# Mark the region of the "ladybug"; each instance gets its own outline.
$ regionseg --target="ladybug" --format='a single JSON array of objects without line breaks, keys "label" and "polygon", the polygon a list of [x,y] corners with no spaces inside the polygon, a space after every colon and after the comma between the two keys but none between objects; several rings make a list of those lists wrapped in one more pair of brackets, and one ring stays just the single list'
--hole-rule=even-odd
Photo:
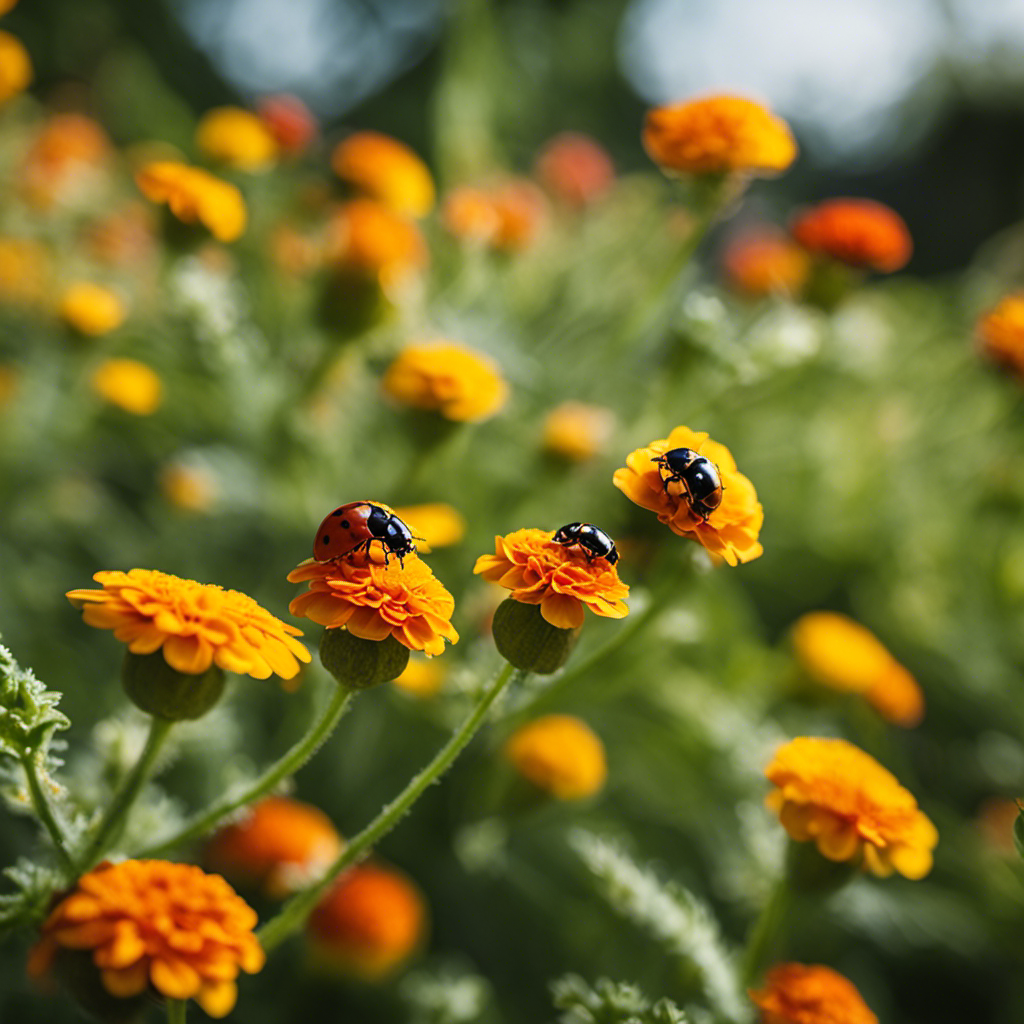
[{"label": "ladybug", "polygon": [[342,505],[329,514],[319,526],[314,542],[314,561],[327,562],[364,550],[368,552],[375,541],[382,545],[386,566],[390,554],[397,556],[401,565],[405,555],[415,553],[414,538],[408,526],[385,506],[367,501],[355,501]]},{"label": "ladybug", "polygon": [[721,505],[723,489],[718,469],[709,459],[688,448],[683,447],[667,451],[654,461],[658,464],[664,490],[668,492],[668,484],[675,481],[681,483],[690,511],[702,522],[706,522],[711,513]]},{"label": "ladybug", "polygon": [[588,563],[599,557],[606,559],[613,566],[619,557],[615,543],[606,532],[593,524],[577,522],[573,522],[559,528],[552,537],[552,541],[566,547],[578,546],[583,549]]}]

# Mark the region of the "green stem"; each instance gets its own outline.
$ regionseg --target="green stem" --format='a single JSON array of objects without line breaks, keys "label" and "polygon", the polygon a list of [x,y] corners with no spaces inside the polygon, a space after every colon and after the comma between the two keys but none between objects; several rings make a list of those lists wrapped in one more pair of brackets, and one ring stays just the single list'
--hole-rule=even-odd
[{"label": "green stem", "polygon": [[743,956],[741,982],[744,988],[751,986],[769,960],[778,954],[777,947],[785,919],[792,902],[793,895],[788,882],[788,878],[785,874],[777,883],[760,915],[751,927]]},{"label": "green stem", "polygon": [[520,682],[528,673],[506,664],[483,692],[474,708],[437,754],[408,784],[347,846],[318,882],[294,895],[275,917],[271,918],[257,933],[263,947],[268,953],[293,933],[301,929],[309,915],[340,874],[365,856],[374,845],[395,827],[428,787],[440,778],[479,729],[492,706],[513,678]]},{"label": "green stem", "polygon": [[167,999],[166,1002],[168,1024],[185,1024],[187,1008],[187,1000]]},{"label": "green stem", "polygon": [[342,686],[332,683],[333,691],[331,698],[307,732],[292,747],[245,788],[233,794],[229,794],[189,819],[177,832],[146,847],[138,853],[138,857],[153,857],[210,831],[233,812],[252,803],[275,788],[283,780],[298,771],[314,754],[332,733],[348,707],[352,693]]},{"label": "green stem", "polygon": [[30,794],[35,812],[49,834],[60,859],[63,868],[69,872],[74,874],[74,863],[68,848],[67,838],[63,827],[52,804],[39,776],[39,765],[36,753],[27,752],[21,759],[27,780]]},{"label": "green stem", "polygon": [[173,725],[172,721],[154,716],[151,720],[150,730],[145,745],[135,766],[125,777],[116,791],[108,808],[76,862],[79,870],[86,871],[95,864],[118,838],[123,828],[129,811],[137,796],[152,773],[156,760]]}]

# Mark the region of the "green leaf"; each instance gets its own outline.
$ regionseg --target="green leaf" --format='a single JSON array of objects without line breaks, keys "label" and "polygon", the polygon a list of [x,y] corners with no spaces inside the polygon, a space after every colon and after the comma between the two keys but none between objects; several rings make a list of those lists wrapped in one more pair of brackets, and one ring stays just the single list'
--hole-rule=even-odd
[{"label": "green leaf", "polygon": [[53,893],[62,883],[61,875],[51,867],[23,857],[14,865],[3,870],[3,875],[15,885],[15,892],[0,894],[0,939],[17,930],[35,924],[45,916]]},{"label": "green leaf", "polygon": [[636,985],[628,983],[618,983],[602,978],[592,988],[579,976],[567,975],[551,984],[555,1008],[564,1011],[559,1024],[688,1024],[690,1018],[675,1004],[666,998],[652,1005]]},{"label": "green leaf", "polygon": [[44,752],[54,732],[68,728],[71,722],[57,707],[62,694],[47,689],[30,670],[21,668],[7,648],[0,644],[0,754],[19,759],[27,755],[38,756]]}]

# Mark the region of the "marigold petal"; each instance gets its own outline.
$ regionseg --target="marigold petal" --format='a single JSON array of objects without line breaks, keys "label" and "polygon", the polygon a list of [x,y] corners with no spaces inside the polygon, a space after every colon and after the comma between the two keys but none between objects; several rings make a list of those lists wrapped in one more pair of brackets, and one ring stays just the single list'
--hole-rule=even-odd
[{"label": "marigold petal", "polygon": [[228,1015],[237,1003],[237,985],[232,981],[218,981],[216,982],[204,982],[196,996],[196,1000],[205,1012],[214,1019],[219,1019]]},{"label": "marigold petal", "polygon": [[374,609],[366,607],[357,608],[345,627],[354,635],[363,639],[379,641],[386,639],[391,634],[393,626],[382,618],[380,614]]},{"label": "marigold petal", "polygon": [[200,989],[201,981],[199,973],[185,961],[165,954],[151,961],[150,968],[150,979],[154,987],[169,999],[187,999],[196,995]]},{"label": "marigold petal", "polygon": [[573,629],[582,626],[584,619],[584,611],[583,604],[576,598],[568,595],[552,593],[544,597],[540,604],[541,615],[550,624],[562,629]]},{"label": "marigold petal", "polygon": [[147,988],[149,981],[149,964],[147,960],[143,959],[130,966],[120,969],[105,969],[101,971],[101,981],[106,991],[117,998],[130,998],[141,994]]}]

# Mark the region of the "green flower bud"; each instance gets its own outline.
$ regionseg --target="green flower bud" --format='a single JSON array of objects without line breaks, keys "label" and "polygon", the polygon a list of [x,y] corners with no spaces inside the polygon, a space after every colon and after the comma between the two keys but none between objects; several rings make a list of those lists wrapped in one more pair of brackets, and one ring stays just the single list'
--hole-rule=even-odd
[{"label": "green flower bud", "polygon": [[786,858],[786,873],[789,886],[794,892],[819,896],[827,895],[842,888],[856,874],[856,863],[848,861],[835,862],[824,857],[813,842],[799,842],[790,840]]},{"label": "green flower bud", "polygon": [[147,655],[138,655],[127,651],[122,668],[122,680],[125,691],[134,704],[149,715],[171,721],[198,719],[212,709],[221,698],[225,685],[224,671],[214,664],[202,674],[188,674],[180,672],[167,664],[161,650]]},{"label": "green flower bud", "polygon": [[573,629],[564,629],[551,625],[542,617],[539,605],[526,604],[510,597],[499,606],[493,617],[492,632],[499,653],[516,668],[540,674],[551,674],[563,666],[569,657],[578,639],[581,627]]},{"label": "green flower bud", "polygon": [[357,637],[344,628],[330,628],[323,631],[319,646],[320,659],[325,669],[344,687],[354,690],[363,690],[394,679],[408,666],[410,650],[390,635],[382,641],[369,640]]}]

